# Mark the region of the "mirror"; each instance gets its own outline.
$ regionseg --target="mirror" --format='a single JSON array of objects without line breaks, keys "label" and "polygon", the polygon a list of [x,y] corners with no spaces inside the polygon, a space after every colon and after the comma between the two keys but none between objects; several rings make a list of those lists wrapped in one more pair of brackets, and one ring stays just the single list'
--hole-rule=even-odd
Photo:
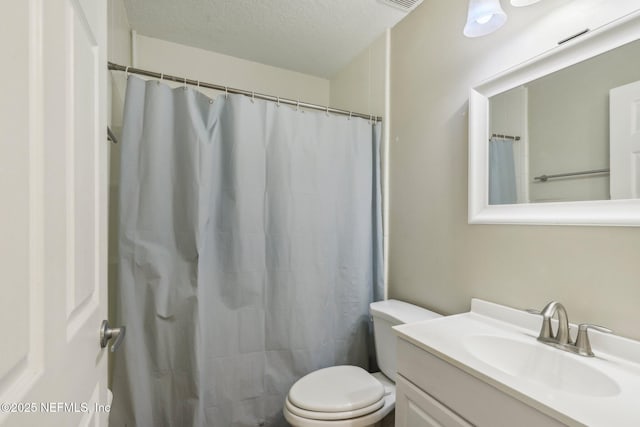
[{"label": "mirror", "polygon": [[469,149],[469,223],[608,225],[640,225],[640,11],[594,31],[505,72],[471,89],[469,103],[470,112]]},{"label": "mirror", "polygon": [[600,200],[636,198],[629,184],[640,179],[628,175],[632,172],[622,164],[640,149],[628,140],[628,118],[633,114],[632,99],[640,99],[640,40],[632,42],[489,98],[489,204],[534,203]]}]

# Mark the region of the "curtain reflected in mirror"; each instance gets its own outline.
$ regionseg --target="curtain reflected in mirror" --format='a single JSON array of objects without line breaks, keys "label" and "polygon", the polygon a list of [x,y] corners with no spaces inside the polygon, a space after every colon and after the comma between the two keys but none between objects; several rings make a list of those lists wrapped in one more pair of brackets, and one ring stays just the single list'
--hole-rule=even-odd
[{"label": "curtain reflected in mirror", "polygon": [[514,141],[496,137],[492,137],[489,144],[489,204],[495,205],[500,204],[510,204],[517,203],[517,196],[515,166],[514,151],[513,147]]}]

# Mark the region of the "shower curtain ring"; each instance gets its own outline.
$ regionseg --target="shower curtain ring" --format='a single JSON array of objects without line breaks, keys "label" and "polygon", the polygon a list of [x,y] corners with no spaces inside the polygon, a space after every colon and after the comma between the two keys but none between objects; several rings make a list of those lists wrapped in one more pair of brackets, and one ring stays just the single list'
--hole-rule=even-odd
[{"label": "shower curtain ring", "polygon": [[352,116],[352,111],[350,111],[349,114],[348,120],[351,120]]},{"label": "shower curtain ring", "polygon": [[130,66],[126,66],[125,71],[126,77],[128,80],[129,76],[129,70]]},{"label": "shower curtain ring", "polygon": [[185,76],[184,81],[184,88],[186,91],[187,87],[187,79]]},{"label": "shower curtain ring", "polygon": [[296,111],[299,111],[300,103],[300,102],[298,99],[296,106]]},{"label": "shower curtain ring", "polygon": [[255,93],[256,92],[252,91],[251,102],[254,103],[255,103]]},{"label": "shower curtain ring", "polygon": [[228,87],[225,86],[225,99],[228,99]]},{"label": "shower curtain ring", "polygon": [[330,115],[329,114],[329,106],[326,106],[326,114],[329,118]]},{"label": "shower curtain ring", "polygon": [[201,81],[197,80],[197,87],[199,90],[200,86],[200,82]]}]

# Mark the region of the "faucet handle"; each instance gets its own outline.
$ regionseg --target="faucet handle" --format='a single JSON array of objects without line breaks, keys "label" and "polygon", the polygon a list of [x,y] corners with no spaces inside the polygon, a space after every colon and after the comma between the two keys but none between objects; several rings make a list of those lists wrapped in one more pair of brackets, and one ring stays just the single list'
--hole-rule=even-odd
[{"label": "faucet handle", "polygon": [[610,329],[602,326],[590,324],[580,324],[579,327],[579,331],[582,330],[586,331],[588,329],[592,329],[600,332],[607,333],[613,333],[613,330]]},{"label": "faucet handle", "polygon": [[530,314],[542,316],[542,320],[540,332],[537,340],[547,343],[551,342],[554,338],[552,331],[551,322],[551,317],[545,316],[541,310],[530,308],[523,310]]},{"label": "faucet handle", "polygon": [[578,353],[579,354],[584,356],[593,357],[594,355],[593,351],[592,351],[588,334],[588,330],[591,329],[601,332],[606,333],[613,333],[613,330],[601,326],[589,324],[580,324],[578,328],[578,332],[575,345]]}]

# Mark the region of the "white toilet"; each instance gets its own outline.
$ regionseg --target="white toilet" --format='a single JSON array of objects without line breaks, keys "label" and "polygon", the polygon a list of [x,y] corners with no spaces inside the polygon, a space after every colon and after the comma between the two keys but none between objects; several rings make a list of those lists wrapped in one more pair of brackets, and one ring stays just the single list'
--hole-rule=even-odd
[{"label": "white toilet", "polygon": [[442,316],[418,306],[395,300],[370,303],[370,313],[373,319],[375,344],[378,364],[382,372],[371,374],[361,368],[354,366],[336,366],[317,370],[303,377],[292,386],[286,399],[283,411],[286,420],[294,427],[356,427],[373,426],[384,418],[395,406],[396,346],[396,337],[392,329],[393,326],[436,318]]}]

